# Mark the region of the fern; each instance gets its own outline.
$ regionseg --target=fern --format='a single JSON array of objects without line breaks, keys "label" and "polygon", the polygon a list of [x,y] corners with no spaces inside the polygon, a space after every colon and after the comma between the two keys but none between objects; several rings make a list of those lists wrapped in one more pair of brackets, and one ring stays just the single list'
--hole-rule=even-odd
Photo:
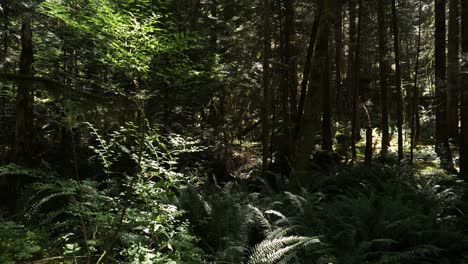
[{"label": "fern", "polygon": [[[442,258],[450,252],[458,254],[455,243],[461,239],[453,224],[453,211],[460,194],[456,187],[445,187],[436,179],[418,178],[407,172],[398,174],[394,167],[383,166],[373,166],[362,171],[358,169],[342,170],[338,174],[344,178],[322,181],[323,192],[302,191],[299,195],[287,192],[277,195],[261,193],[250,195],[233,183],[227,184],[223,190],[210,191],[210,195],[195,193],[187,204],[189,208],[198,208],[197,218],[190,218],[200,233],[203,241],[220,241],[210,248],[216,261],[235,263],[344,263],[349,264],[372,263],[418,263],[432,259]],[[258,240],[249,240],[248,226],[254,227]]]},{"label": "fern", "polygon": [[[257,224],[264,230],[266,230],[266,232],[270,231],[272,228],[271,224],[269,222],[266,218],[264,213],[258,208],[250,204],[248,204],[248,208],[250,209],[251,213],[250,212],[251,215],[249,220],[251,223],[252,224]],[[270,212],[271,214],[271,209]]]},{"label": "fern", "polygon": [[23,167],[15,164],[8,164],[4,165],[0,165],[0,177],[6,176],[9,175],[25,175],[32,176],[37,178],[50,176],[50,173],[42,170]]},{"label": "fern", "polygon": [[318,237],[290,236],[284,236],[278,237],[274,236],[270,236],[259,244],[253,248],[253,250],[247,263],[250,264],[284,263],[293,263],[291,261],[295,258],[301,249],[305,249],[310,250],[314,253],[321,253],[323,245]]},{"label": "fern", "polygon": [[382,257],[381,260],[376,264],[396,264],[407,263],[407,262],[422,258],[434,257],[434,256],[438,255],[441,250],[435,246],[429,245],[421,245],[416,248],[411,249],[403,252],[391,253]]}]

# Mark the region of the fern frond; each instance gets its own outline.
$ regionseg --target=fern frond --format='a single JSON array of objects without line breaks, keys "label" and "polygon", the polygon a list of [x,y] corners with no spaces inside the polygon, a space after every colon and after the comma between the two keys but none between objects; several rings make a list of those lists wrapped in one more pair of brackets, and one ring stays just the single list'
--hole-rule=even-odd
[{"label": "fern frond", "polygon": [[249,203],[248,207],[251,211],[251,218],[250,220],[251,222],[259,224],[264,230],[271,230],[271,225],[268,220],[260,209],[250,204]]},{"label": "fern frond", "polygon": [[271,215],[275,216],[279,218],[276,222],[275,220],[275,224],[279,225],[284,223],[289,224],[290,224],[290,220],[285,215],[280,212],[276,210],[269,210],[265,211],[266,216],[267,215]]},{"label": "fern frond", "polygon": [[318,237],[294,236],[288,236],[284,237],[268,239],[263,241],[259,244],[255,246],[253,250],[247,263],[250,264],[257,264],[280,263],[289,263],[289,261],[295,258],[295,255],[299,253],[300,249],[311,247],[313,245],[321,245],[322,243]]},{"label": "fern frond", "polygon": [[303,214],[304,212],[304,204],[308,201],[303,197],[289,192],[285,192],[286,197],[299,212],[299,213]]},{"label": "fern frond", "polygon": [[403,252],[399,252],[383,256],[379,262],[377,263],[380,264],[397,264],[404,263],[408,261],[416,260],[420,258],[423,258],[431,256],[436,256],[441,250],[437,247],[430,245],[422,245],[420,246]]},{"label": "fern frond", "polygon": [[66,208],[60,208],[60,209],[49,212],[45,215],[44,219],[40,221],[41,226],[42,225],[49,224],[53,221],[60,215],[65,212],[66,212]]},{"label": "fern frond", "polygon": [[45,204],[55,198],[65,196],[67,196],[71,194],[67,192],[56,192],[58,193],[53,193],[46,196],[42,198],[31,206],[26,214],[26,218],[30,218],[40,210],[40,207],[44,206]]}]

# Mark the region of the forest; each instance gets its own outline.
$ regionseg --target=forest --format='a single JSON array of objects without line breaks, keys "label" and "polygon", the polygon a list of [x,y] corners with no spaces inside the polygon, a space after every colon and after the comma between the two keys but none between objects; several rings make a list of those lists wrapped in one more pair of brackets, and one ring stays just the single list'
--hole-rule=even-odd
[{"label": "forest", "polygon": [[468,0],[0,0],[0,264],[102,264],[106,263],[231,264],[468,264]]}]

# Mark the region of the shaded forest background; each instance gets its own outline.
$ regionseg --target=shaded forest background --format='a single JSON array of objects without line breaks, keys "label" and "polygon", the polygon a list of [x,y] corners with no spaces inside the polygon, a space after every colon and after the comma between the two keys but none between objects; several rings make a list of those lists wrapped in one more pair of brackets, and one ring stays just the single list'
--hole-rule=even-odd
[{"label": "shaded forest background", "polygon": [[468,149],[468,2],[461,0],[151,0],[1,0],[0,11],[0,263],[250,263],[467,263]]}]

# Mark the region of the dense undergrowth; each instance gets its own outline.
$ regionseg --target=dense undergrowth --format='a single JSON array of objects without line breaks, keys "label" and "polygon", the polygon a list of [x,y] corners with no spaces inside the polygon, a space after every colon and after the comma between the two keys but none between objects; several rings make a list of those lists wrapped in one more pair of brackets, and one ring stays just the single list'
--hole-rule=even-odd
[{"label": "dense undergrowth", "polygon": [[[77,166],[75,178],[65,178],[50,169],[30,170],[11,165],[1,166],[0,174],[29,179],[18,200],[16,215],[4,215],[0,220],[0,263],[240,263],[255,264],[280,263],[463,263],[465,243],[461,230],[461,212],[458,207],[463,183],[454,176],[442,174],[419,174],[409,167],[379,164],[368,166],[340,166],[332,173],[316,173],[309,187],[296,193],[289,192],[286,186],[271,186],[259,176],[237,182],[229,182],[219,185],[208,181],[200,183],[202,171],[178,169],[178,154],[199,151],[195,143],[174,135],[162,137],[156,129],[140,128],[132,124],[128,124],[105,138],[98,131],[89,125],[93,140],[94,165],[102,168],[99,175],[81,175]],[[118,165],[123,159],[136,168],[124,172]]]}]

